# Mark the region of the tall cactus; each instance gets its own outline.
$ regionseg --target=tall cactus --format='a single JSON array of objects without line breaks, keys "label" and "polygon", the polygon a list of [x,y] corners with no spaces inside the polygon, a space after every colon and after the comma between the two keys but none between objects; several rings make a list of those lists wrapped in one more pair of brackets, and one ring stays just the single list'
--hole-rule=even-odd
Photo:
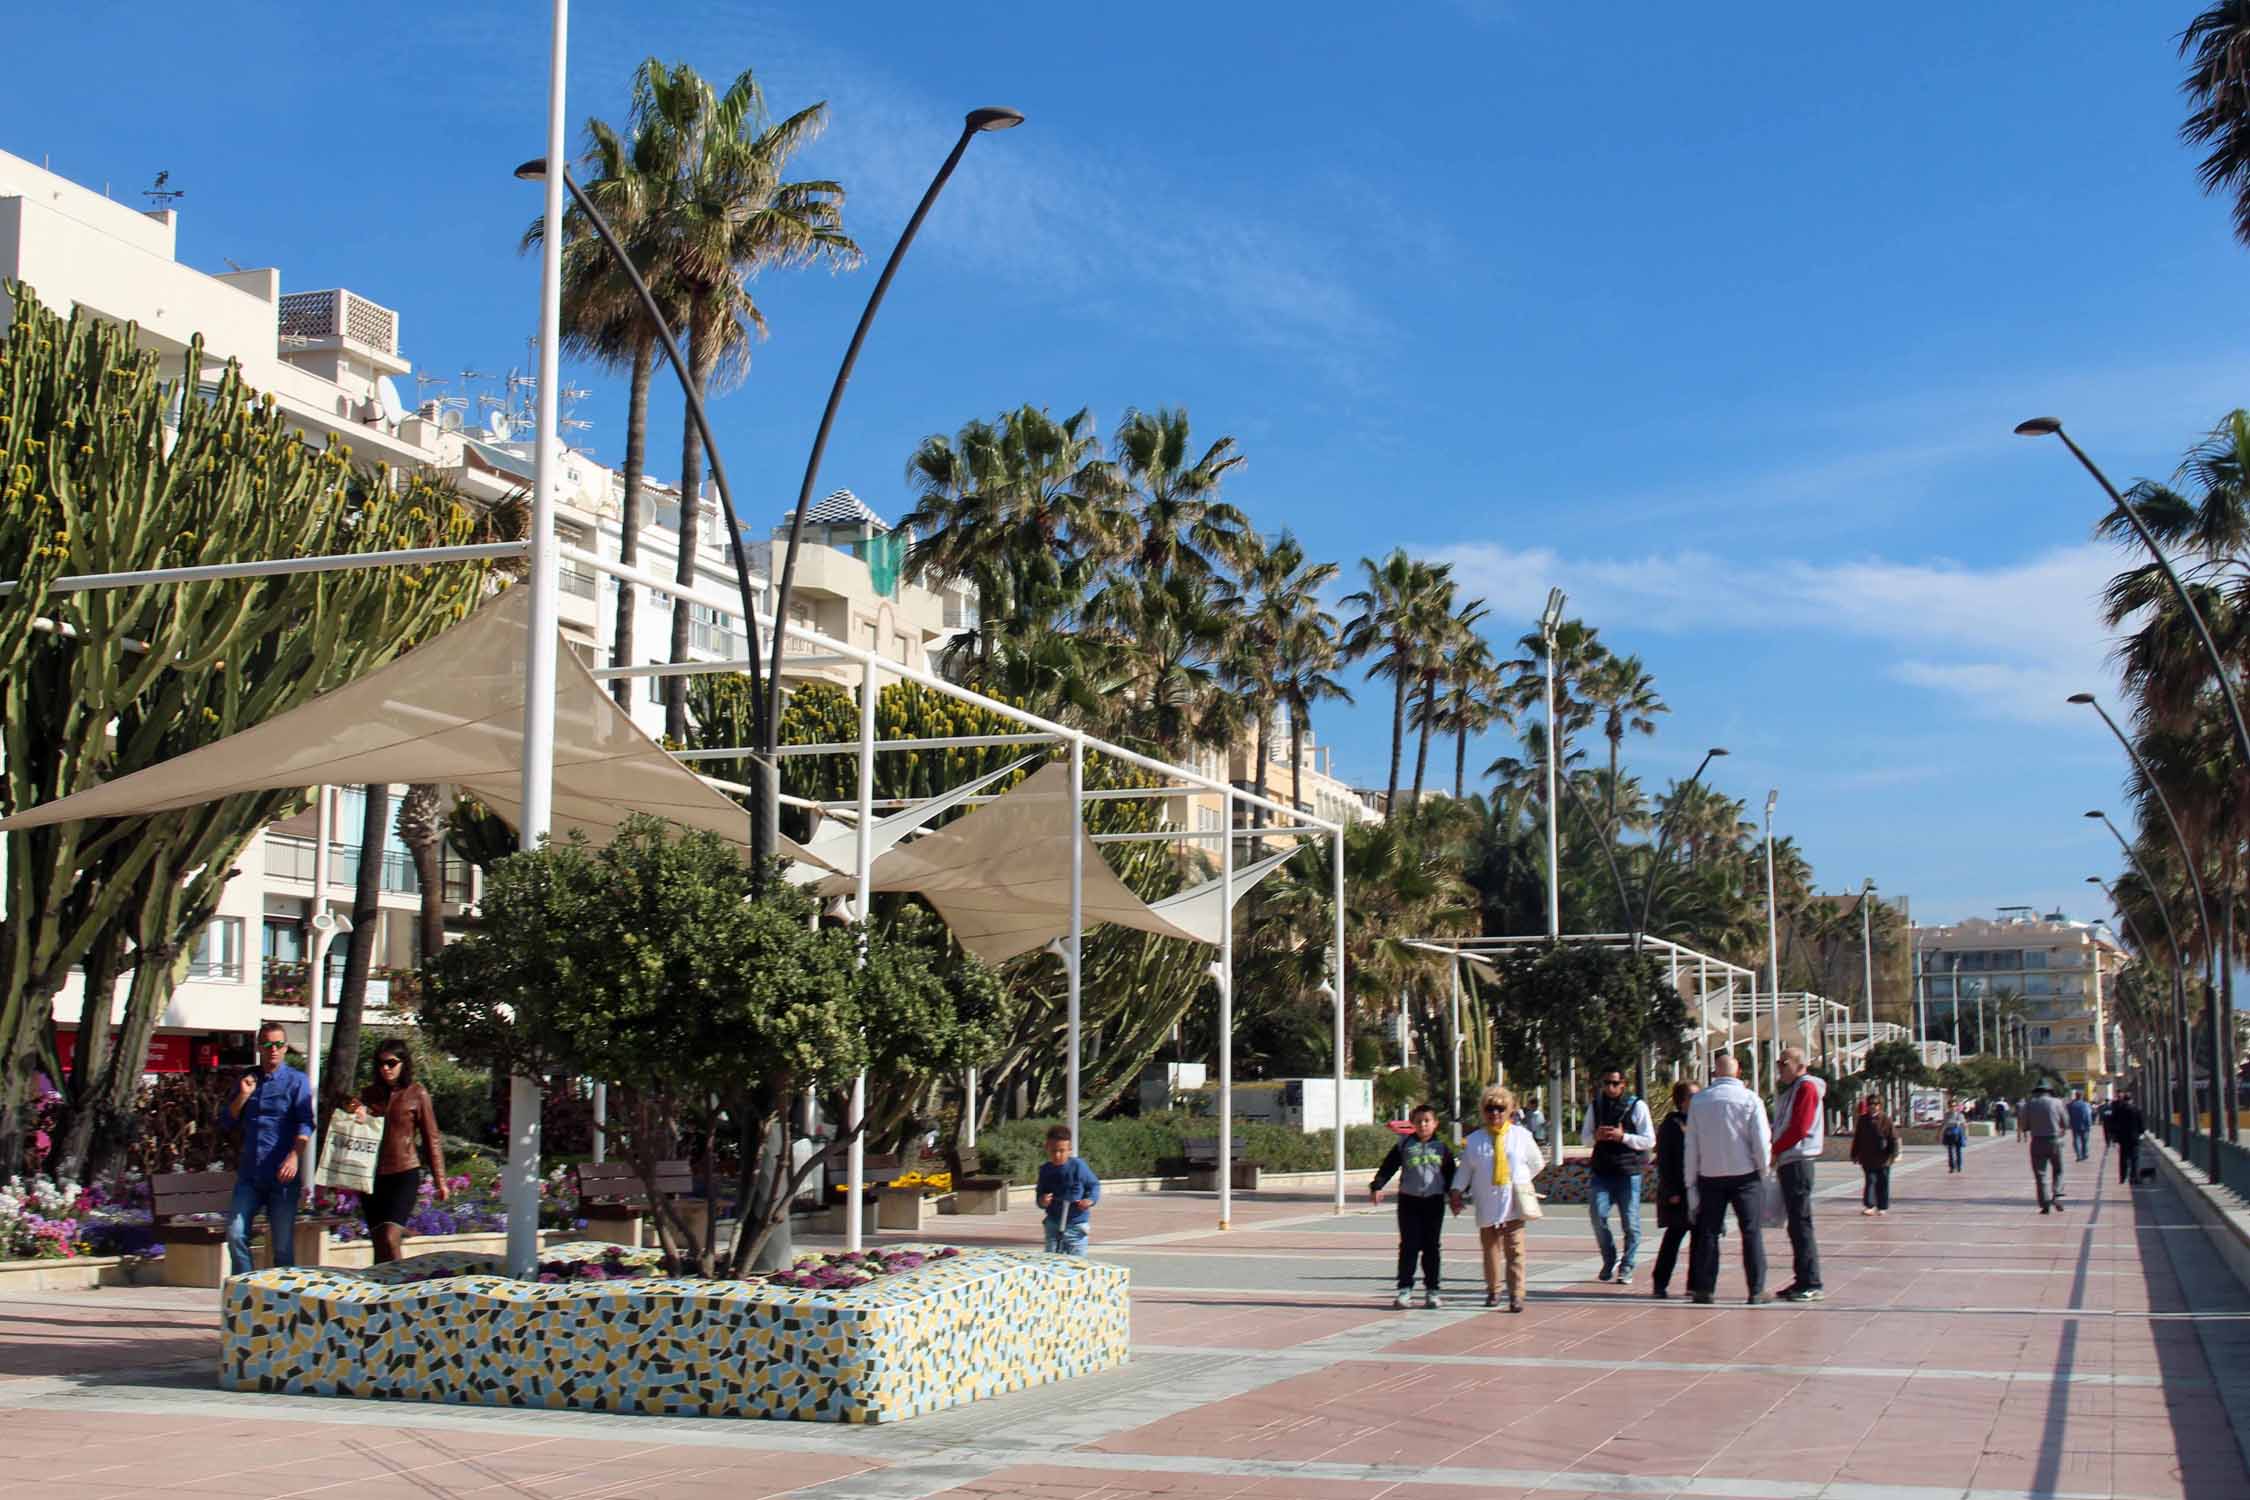
[{"label": "tall cactus", "polygon": [[[468,612],[486,571],[478,565],[397,568],[61,593],[46,588],[58,569],[72,574],[447,544],[467,537],[469,512],[443,485],[354,467],[344,446],[312,449],[231,365],[207,387],[200,340],[170,382],[134,334],[78,310],[65,322],[16,284],[0,373],[38,398],[11,397],[5,443],[43,459],[43,541],[25,551],[18,531],[0,530],[0,575],[32,577],[22,600],[0,599],[0,626],[28,612],[57,623],[0,655],[0,810],[21,810],[160,762],[278,715],[371,670]],[[54,1059],[52,1000],[76,962],[121,953],[128,995],[116,1047],[101,1024],[85,1026],[68,1088],[73,1116],[56,1164],[72,1171],[100,1161],[125,1131],[149,1040],[242,852],[264,823],[304,805],[302,791],[249,794],[156,815],[24,830],[7,835],[6,921],[0,923],[0,1163],[18,1160],[31,1076]]]}]

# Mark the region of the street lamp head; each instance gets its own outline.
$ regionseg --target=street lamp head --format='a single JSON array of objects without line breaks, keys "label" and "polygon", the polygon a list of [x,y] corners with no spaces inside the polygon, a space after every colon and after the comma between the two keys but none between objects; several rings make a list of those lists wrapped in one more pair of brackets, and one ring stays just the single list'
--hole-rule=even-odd
[{"label": "street lamp head", "polygon": [[514,169],[513,176],[520,180],[533,181],[543,181],[547,174],[547,159],[543,157],[526,161]]},{"label": "street lamp head", "polygon": [[1769,819],[1775,810],[1778,799],[1778,789],[1771,789],[1765,801],[1765,812]]},{"label": "street lamp head", "polygon": [[2104,886],[2104,882],[2099,877],[2089,876],[2086,879],[2086,883]]},{"label": "street lamp head", "polygon": [[2081,692],[2070,695],[2066,701],[2071,704],[2078,705],[2094,705],[2096,701],[2095,696],[2089,693]]},{"label": "street lamp head", "polygon": [[2016,425],[2013,430],[2016,435],[2030,437],[2053,435],[2057,434],[2063,429],[2060,419],[2052,417],[2037,417],[2022,422]]},{"label": "street lamp head", "polygon": [[2085,812],[2083,816],[2088,820],[2107,821],[2105,813],[2098,809]]},{"label": "street lamp head", "polygon": [[966,128],[972,132],[988,132],[1009,129],[1022,124],[1025,118],[1020,112],[1004,107],[985,107],[970,112],[966,117]]},{"label": "street lamp head", "polygon": [[1712,747],[1707,753],[1707,758],[1716,758],[1728,756],[1730,752],[1725,747]]},{"label": "street lamp head", "polygon": [[1543,631],[1550,632],[1554,631],[1560,623],[1565,602],[1564,592],[1558,587],[1553,587],[1550,591],[1540,622]]}]

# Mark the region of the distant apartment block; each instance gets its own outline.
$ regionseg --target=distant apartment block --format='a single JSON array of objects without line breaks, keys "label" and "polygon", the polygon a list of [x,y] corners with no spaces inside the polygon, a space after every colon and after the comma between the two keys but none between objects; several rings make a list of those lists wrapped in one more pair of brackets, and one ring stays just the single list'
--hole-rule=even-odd
[{"label": "distant apartment block", "polygon": [[2078,1087],[2094,1088],[2122,1070],[2113,1048],[2109,998],[2126,956],[2104,925],[2073,921],[2057,912],[2040,918],[2029,913],[1915,929],[1915,951],[1924,1001],[1931,1021],[1954,1020],[1956,1037],[1975,1042],[1980,1003],[1989,1033],[1997,1039],[2001,1012],[2012,1001],[2021,1004],[2031,1062]]}]

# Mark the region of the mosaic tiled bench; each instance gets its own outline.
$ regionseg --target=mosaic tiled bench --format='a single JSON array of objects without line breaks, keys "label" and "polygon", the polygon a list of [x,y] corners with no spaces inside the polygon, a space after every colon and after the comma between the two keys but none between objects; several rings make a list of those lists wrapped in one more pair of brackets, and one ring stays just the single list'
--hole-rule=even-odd
[{"label": "mosaic tiled bench", "polygon": [[[1128,1274],[1121,1268],[1023,1250],[973,1250],[846,1291],[810,1291],[758,1283],[667,1278],[547,1285],[495,1276],[493,1257],[451,1253],[364,1271],[279,1268],[232,1279],[225,1288],[219,1380],[222,1388],[527,1407],[870,1423],[894,1421],[1119,1365],[1129,1356]],[[549,1248],[548,1259],[601,1254],[606,1244]],[[461,1273],[435,1280],[403,1279],[432,1271]]]}]

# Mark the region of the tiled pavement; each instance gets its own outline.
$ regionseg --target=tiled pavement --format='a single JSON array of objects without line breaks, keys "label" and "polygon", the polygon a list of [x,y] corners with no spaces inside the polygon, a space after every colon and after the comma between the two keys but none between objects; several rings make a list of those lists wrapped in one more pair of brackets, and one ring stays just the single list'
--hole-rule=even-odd
[{"label": "tiled pavement", "polygon": [[[1828,1302],[1749,1309],[1731,1263],[1711,1309],[1646,1296],[1652,1237],[1633,1293],[1598,1285],[1583,1211],[1559,1207],[1532,1232],[1533,1298],[1521,1317],[1476,1308],[1474,1237],[1456,1222],[1446,1243],[1458,1301],[1441,1312],[1389,1310],[1390,1210],[1333,1217],[1317,1194],[1238,1195],[1231,1232],[1219,1234],[1208,1195],[1116,1196],[1097,1213],[1099,1253],[1133,1268],[1135,1357],[1128,1369],[875,1430],[232,1395],[210,1387],[215,1293],[127,1290],[0,1299],[0,1494],[340,1496],[377,1485],[390,1494],[542,1497],[793,1496],[872,1500],[927,1496],[1129,1500],[1157,1496],[1371,1500],[1378,1495],[1740,1497],[1744,1500],[2207,1500],[2250,1498],[2250,1306],[2168,1189],[2125,1190],[2075,1166],[2068,1214],[2036,1215],[2020,1146],[1987,1143],[1958,1177],[1919,1153],[1900,1165],[1892,1214],[1863,1218],[1849,1168],[1825,1166],[1820,1222]],[[1037,1224],[1019,1215],[935,1221],[942,1238],[1021,1244]],[[1786,1280],[1787,1245],[1770,1234],[1775,1283]]]}]

